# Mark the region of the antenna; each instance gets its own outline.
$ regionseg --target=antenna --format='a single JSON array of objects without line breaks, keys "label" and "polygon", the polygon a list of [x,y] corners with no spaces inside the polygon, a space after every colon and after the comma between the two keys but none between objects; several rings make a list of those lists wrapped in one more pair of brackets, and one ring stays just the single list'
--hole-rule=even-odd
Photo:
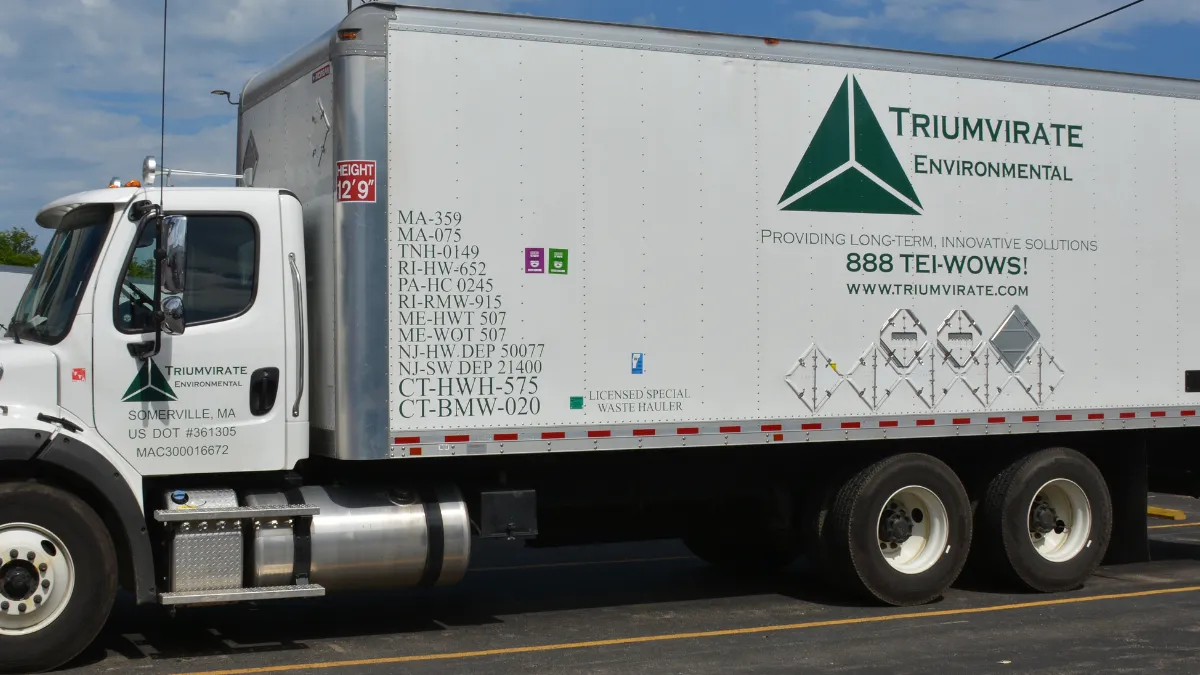
[{"label": "antenna", "polygon": [[[165,158],[165,100],[167,45],[167,32],[168,4],[169,0],[163,0],[163,29],[161,103],[160,152],[158,160],[161,163]],[[160,183],[160,209],[163,201],[163,192],[165,185],[165,181]]]}]

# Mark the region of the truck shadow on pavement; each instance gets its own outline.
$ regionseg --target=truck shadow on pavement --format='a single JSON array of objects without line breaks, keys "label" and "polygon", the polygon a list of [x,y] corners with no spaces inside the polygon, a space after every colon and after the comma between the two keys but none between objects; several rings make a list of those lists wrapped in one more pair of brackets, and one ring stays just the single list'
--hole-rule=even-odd
[{"label": "truck shadow on pavement", "polygon": [[[629,551],[628,557],[491,566],[473,570],[458,586],[426,591],[402,591],[330,595],[324,598],[270,603],[183,608],[172,618],[162,607],[135,607],[129,598],[122,598],[97,642],[68,668],[82,667],[108,660],[111,666],[123,661],[187,659],[308,650],[312,641],[394,635],[405,636],[506,623],[512,617],[549,613],[659,605],[666,611],[702,611],[710,601],[714,607],[726,599],[762,596],[791,598],[806,604],[848,608],[881,608],[832,590],[801,561],[781,574],[756,578],[733,577],[719,572],[677,548],[654,546],[652,551]],[[1151,550],[1154,560],[1200,560],[1200,544],[1154,540]],[[1013,589],[991,586],[966,575],[955,589],[1012,598]],[[687,609],[669,606],[675,603],[688,603]]]},{"label": "truck shadow on pavement", "polygon": [[1155,561],[1180,560],[1200,560],[1200,541],[1156,540],[1152,540],[1150,547],[1151,559]]},{"label": "truck shadow on pavement", "polygon": [[112,658],[116,660],[171,659],[306,650],[308,641],[388,635],[405,635],[505,623],[505,616],[679,603],[702,608],[705,602],[749,596],[782,596],[813,604],[848,607],[870,606],[830,590],[807,570],[803,560],[781,574],[748,579],[727,575],[677,551],[671,556],[492,567],[470,572],[459,585],[443,589],[330,595],[320,599],[179,609],[173,618],[160,606],[135,607],[130,598],[122,597],[98,641],[68,667],[82,667]]}]

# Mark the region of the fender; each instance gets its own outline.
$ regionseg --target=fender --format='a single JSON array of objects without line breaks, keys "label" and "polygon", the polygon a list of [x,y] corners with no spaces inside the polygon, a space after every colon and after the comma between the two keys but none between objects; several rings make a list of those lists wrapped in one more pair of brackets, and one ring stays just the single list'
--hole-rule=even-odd
[{"label": "fender", "polygon": [[14,428],[0,429],[0,462],[7,461],[27,461],[32,459],[46,444],[52,433],[42,430]]},{"label": "fender", "polygon": [[[115,467],[87,443],[60,432],[31,456],[36,464],[48,465],[68,474],[81,483],[91,486],[116,516],[118,530],[113,533],[118,546],[123,542],[129,554],[133,573],[134,592],[138,604],[155,603],[157,599],[153,553],[145,517],[138,501]],[[28,430],[0,430],[0,443],[5,437],[1,434],[19,432],[45,434]],[[0,449],[0,453],[16,452],[25,446],[17,446],[16,450]]]}]

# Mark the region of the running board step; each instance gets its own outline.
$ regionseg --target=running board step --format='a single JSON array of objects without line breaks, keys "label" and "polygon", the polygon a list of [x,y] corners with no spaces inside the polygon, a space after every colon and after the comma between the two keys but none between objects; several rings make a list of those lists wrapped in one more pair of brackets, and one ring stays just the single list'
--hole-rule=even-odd
[{"label": "running board step", "polygon": [[281,504],[277,505],[247,506],[223,508],[193,509],[185,508],[154,511],[154,519],[159,522],[195,522],[202,521],[302,517],[318,515],[321,511],[319,506],[304,504]]},{"label": "running board step", "polygon": [[325,595],[325,587],[315,584],[294,585],[216,590],[160,593],[159,598],[160,604],[170,606],[254,601],[296,598],[321,597]]}]

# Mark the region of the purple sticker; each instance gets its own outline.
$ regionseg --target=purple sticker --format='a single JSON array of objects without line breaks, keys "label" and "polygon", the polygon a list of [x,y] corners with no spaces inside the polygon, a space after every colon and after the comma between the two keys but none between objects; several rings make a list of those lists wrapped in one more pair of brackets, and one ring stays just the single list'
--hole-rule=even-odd
[{"label": "purple sticker", "polygon": [[544,273],[545,269],[544,254],[544,248],[525,248],[525,269],[526,273]]}]

